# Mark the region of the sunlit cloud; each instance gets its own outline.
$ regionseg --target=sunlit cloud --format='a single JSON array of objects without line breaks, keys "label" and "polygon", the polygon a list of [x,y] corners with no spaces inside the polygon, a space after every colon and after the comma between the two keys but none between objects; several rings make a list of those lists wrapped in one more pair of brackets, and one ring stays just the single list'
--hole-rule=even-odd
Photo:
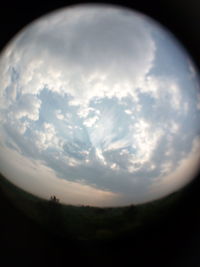
[{"label": "sunlit cloud", "polygon": [[[157,24],[145,16],[109,6],[83,6],[72,7],[37,20],[14,38],[1,54],[0,63],[0,123],[0,130],[2,154],[0,156],[0,170],[11,180],[23,188],[38,195],[48,198],[52,194],[56,194],[64,203],[114,206],[147,201],[166,194],[182,186],[190,180],[192,171],[195,165],[192,161],[199,154],[195,149],[199,135],[200,103],[197,74],[192,62],[188,61],[188,56],[177,50],[178,44]],[[168,43],[163,42],[161,36],[169,39]],[[176,66],[175,71],[169,66]]]}]

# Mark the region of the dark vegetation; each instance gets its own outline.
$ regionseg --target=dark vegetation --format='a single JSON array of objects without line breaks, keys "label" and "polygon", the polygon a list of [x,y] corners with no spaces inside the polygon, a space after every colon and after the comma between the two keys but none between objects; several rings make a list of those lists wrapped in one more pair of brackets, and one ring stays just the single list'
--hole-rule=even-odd
[{"label": "dark vegetation", "polygon": [[127,207],[104,208],[85,206],[64,205],[54,196],[50,196],[49,200],[42,199],[24,191],[11,183],[1,175],[0,180],[0,185],[1,189],[8,197],[15,207],[44,228],[56,235],[69,238],[72,240],[105,241],[107,242],[121,238],[134,236],[140,231],[145,231],[145,229],[150,227],[159,222],[166,219],[170,212],[172,212],[179,204],[184,195],[184,190],[172,194],[162,199],[145,204],[125,206]]},{"label": "dark vegetation", "polygon": [[119,266],[178,267],[200,267],[200,249],[199,245],[200,235],[200,221],[199,196],[200,181],[197,179],[182,190],[157,201],[137,206],[132,205],[122,208],[98,208],[83,206],[62,205],[55,196],[50,196],[49,200],[40,199],[16,187],[1,176],[0,181],[0,208],[1,212],[0,227],[0,244],[1,258],[5,257],[8,264],[3,266],[12,266],[16,263],[32,266],[78,266],[82,265],[87,266]]}]

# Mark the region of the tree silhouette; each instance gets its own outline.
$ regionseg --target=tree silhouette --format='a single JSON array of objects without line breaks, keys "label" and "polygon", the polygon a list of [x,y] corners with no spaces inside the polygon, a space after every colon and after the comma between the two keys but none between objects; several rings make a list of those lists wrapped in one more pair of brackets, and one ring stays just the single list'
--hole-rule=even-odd
[{"label": "tree silhouette", "polygon": [[59,203],[59,199],[55,197],[57,196],[54,195],[50,197],[50,202],[55,203]]}]

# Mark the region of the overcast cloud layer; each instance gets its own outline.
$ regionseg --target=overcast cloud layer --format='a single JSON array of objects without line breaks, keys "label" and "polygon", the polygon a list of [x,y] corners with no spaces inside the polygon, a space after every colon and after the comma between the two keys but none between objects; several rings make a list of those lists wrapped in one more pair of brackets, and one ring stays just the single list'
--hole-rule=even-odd
[{"label": "overcast cloud layer", "polygon": [[190,181],[199,163],[200,137],[199,139],[200,103],[199,78],[194,66],[189,57],[172,36],[144,15],[126,10],[107,6],[92,6],[86,5],[61,10],[36,21],[23,30],[6,48],[1,55],[0,62],[0,149],[0,171],[14,183],[35,194],[47,198],[54,193],[63,203],[103,206],[114,206],[145,202],[171,193]]}]

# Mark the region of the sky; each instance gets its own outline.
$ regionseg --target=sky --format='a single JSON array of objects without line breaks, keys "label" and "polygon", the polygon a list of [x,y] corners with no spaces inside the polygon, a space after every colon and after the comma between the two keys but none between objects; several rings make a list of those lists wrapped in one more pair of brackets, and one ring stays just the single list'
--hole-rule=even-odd
[{"label": "sky", "polygon": [[0,172],[16,185],[38,196],[49,199],[51,195],[55,195],[65,204],[100,206],[121,206],[147,202],[167,195],[179,189],[191,181],[199,165],[200,157],[200,99],[199,74],[189,55],[172,34],[152,19],[143,14],[126,9],[108,5],[77,5],[77,6],[65,8],[44,16],[30,24],[14,37],[0,54]]}]

